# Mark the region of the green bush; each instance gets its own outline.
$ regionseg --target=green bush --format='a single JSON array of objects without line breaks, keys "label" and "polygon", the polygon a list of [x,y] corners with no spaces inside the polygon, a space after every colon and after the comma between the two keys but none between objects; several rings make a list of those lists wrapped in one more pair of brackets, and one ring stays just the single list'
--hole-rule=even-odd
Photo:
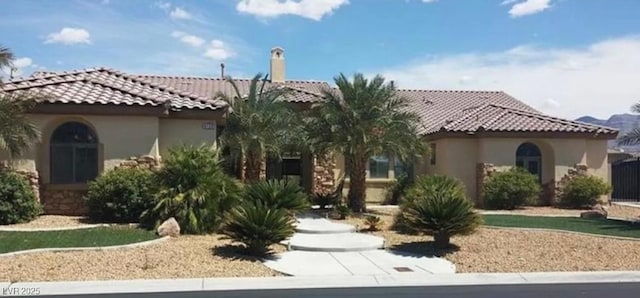
[{"label": "green bush", "polygon": [[411,186],[413,182],[411,178],[405,174],[401,174],[385,191],[385,197],[384,204],[393,205],[397,205],[401,199],[406,193]]},{"label": "green bush", "polygon": [[513,168],[508,171],[500,172],[496,172],[483,187],[486,207],[490,209],[504,209],[511,210],[525,205],[534,203],[540,195],[541,189],[537,177],[521,168]]},{"label": "green bush", "polygon": [[424,176],[418,179],[402,201],[400,208],[400,218],[396,220],[415,232],[433,235],[436,248],[447,248],[450,244],[450,237],[456,235],[465,235],[473,233],[482,222],[481,216],[475,212],[472,202],[466,198],[464,188],[459,181],[451,177],[435,175],[436,176]]},{"label": "green bush", "polygon": [[12,224],[28,222],[34,219],[42,212],[42,208],[37,199],[33,190],[25,177],[17,173],[10,171],[0,171],[0,225]]},{"label": "green bush", "polygon": [[565,206],[575,208],[590,207],[598,203],[600,196],[608,194],[611,190],[611,186],[599,177],[588,175],[582,175],[576,177],[567,183],[562,190],[561,200],[561,204]]},{"label": "green bush", "polygon": [[252,202],[262,202],[266,207],[277,209],[284,209],[295,212],[307,210],[309,207],[309,197],[298,184],[282,180],[272,180],[268,181],[260,181],[246,185],[245,192],[245,200]]},{"label": "green bush", "polygon": [[288,215],[287,210],[283,209],[271,208],[260,201],[255,202],[246,202],[230,211],[227,215],[224,228],[222,232],[228,238],[243,244],[248,254],[259,256],[265,255],[269,250],[269,246],[281,242],[294,234],[294,221],[292,217]]},{"label": "green bush", "polygon": [[335,194],[331,193],[316,193],[311,196],[311,201],[313,205],[318,205],[320,209],[324,209],[328,208],[328,206],[337,204],[339,202],[338,199]]},{"label": "green bush", "polygon": [[174,217],[181,227],[182,232],[188,234],[201,234],[213,232],[219,228],[225,212],[229,211],[241,201],[242,189],[238,182],[224,173],[221,164],[219,152],[204,146],[180,146],[171,150],[162,167],[157,173],[157,181],[160,187],[157,197],[157,204],[144,212],[141,217],[141,223],[146,227],[151,228],[155,227],[170,217]]},{"label": "green bush", "polygon": [[123,223],[138,222],[143,211],[150,208],[155,205],[154,195],[155,197],[154,176],[152,171],[144,169],[122,168],[118,168],[106,172],[95,180],[90,182],[88,192],[85,198],[87,203],[88,211],[88,217],[95,221]]}]

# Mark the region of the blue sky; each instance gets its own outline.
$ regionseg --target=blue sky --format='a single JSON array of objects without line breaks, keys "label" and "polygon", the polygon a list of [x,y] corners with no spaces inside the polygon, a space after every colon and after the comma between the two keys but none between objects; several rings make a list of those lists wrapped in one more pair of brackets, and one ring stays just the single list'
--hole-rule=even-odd
[{"label": "blue sky", "polygon": [[270,47],[280,46],[285,49],[288,79],[330,80],[341,71],[350,74],[357,71],[370,75],[380,73],[393,80],[402,88],[503,90],[549,114],[572,118],[587,114],[602,117],[629,111],[629,106],[640,99],[640,3],[636,0],[273,0],[135,0],[89,0],[23,1],[0,0],[0,44],[11,48],[19,59],[15,62],[23,76],[37,70],[59,71],[98,66],[112,67],[126,72],[183,75],[218,76],[220,62],[227,64],[227,72],[234,76],[249,77],[258,72],[268,72]]}]

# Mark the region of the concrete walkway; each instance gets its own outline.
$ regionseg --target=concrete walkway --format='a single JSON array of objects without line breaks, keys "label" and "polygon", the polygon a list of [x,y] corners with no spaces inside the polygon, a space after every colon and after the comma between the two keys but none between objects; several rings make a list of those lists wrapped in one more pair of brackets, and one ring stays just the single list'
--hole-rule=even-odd
[{"label": "concrete walkway", "polygon": [[335,223],[323,218],[311,217],[298,218],[296,228],[297,232],[288,240],[283,243],[289,246],[289,251],[277,255],[264,261],[265,265],[277,271],[294,276],[332,276],[403,275],[419,275],[448,274],[455,273],[455,266],[450,262],[441,258],[420,256],[384,250],[384,238],[355,232],[355,227],[347,224]]}]

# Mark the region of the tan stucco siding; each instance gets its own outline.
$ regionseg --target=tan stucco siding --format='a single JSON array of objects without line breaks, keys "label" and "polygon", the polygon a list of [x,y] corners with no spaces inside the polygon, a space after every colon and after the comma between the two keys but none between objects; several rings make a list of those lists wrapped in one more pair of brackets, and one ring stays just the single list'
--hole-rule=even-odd
[{"label": "tan stucco siding", "polygon": [[476,175],[477,153],[477,139],[471,139],[453,138],[451,139],[443,139],[438,141],[436,147],[436,164],[434,173],[455,177],[463,183],[468,197],[475,198],[476,192]]},{"label": "tan stucco siding", "polygon": [[[99,167],[101,171],[112,168],[131,156],[150,155],[155,157],[159,156],[158,145],[159,122],[157,117],[133,116],[121,116],[65,115],[41,114],[30,114],[29,117],[34,125],[40,130],[42,135],[40,142],[33,144],[29,150],[19,158],[14,160],[13,164],[17,169],[33,171],[37,169],[44,184],[49,183],[49,143],[51,135],[58,126],[69,121],[78,121],[86,124],[94,130],[99,140],[99,159],[104,161]],[[6,159],[6,154],[0,159]]]},{"label": "tan stucco siding", "polygon": [[185,144],[188,145],[201,145],[203,144],[212,148],[216,145],[216,121],[197,120],[177,119],[160,119],[160,124],[159,147],[160,155],[165,156],[172,147]]}]

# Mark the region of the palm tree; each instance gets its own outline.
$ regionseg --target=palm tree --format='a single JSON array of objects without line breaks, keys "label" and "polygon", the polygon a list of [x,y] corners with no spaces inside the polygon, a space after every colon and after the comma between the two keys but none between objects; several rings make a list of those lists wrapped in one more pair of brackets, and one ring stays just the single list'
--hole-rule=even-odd
[{"label": "palm tree", "polygon": [[[0,150],[8,151],[12,157],[20,155],[30,144],[35,139],[39,138],[39,132],[26,116],[26,114],[35,104],[37,96],[22,92],[6,93],[2,91],[2,81],[0,81]],[[0,46],[0,67],[12,67],[13,54],[9,49]]]},{"label": "palm tree", "polygon": [[[618,145],[622,145],[623,146],[640,144],[640,127],[637,127],[625,135],[621,137],[618,141]],[[632,106],[632,111],[636,113],[640,113],[640,102]]]},{"label": "palm tree", "polygon": [[234,158],[240,158],[246,169],[241,169],[241,180],[251,181],[251,182],[260,180],[262,165],[265,160],[266,155],[279,156],[286,142],[287,127],[290,125],[293,114],[281,99],[288,93],[285,89],[267,85],[267,77],[259,73],[253,77],[249,85],[248,94],[242,94],[237,84],[231,77],[227,77],[227,81],[232,85],[235,94],[231,95],[219,93],[218,97],[228,103],[230,107],[226,120],[226,125],[220,138],[221,145],[230,148]]},{"label": "palm tree", "polygon": [[372,156],[383,154],[393,154],[403,160],[410,160],[427,152],[426,144],[418,137],[419,116],[408,109],[408,103],[406,99],[399,96],[392,84],[386,84],[384,78],[379,75],[370,80],[366,79],[362,74],[356,73],[351,82],[343,73],[333,79],[339,90],[324,90],[323,95],[326,101],[313,107],[306,120],[306,125],[309,137],[308,142],[316,151],[320,150],[338,152],[344,154],[347,173],[350,178],[350,184],[348,196],[348,205],[353,212],[366,212],[366,172],[367,164]]}]

